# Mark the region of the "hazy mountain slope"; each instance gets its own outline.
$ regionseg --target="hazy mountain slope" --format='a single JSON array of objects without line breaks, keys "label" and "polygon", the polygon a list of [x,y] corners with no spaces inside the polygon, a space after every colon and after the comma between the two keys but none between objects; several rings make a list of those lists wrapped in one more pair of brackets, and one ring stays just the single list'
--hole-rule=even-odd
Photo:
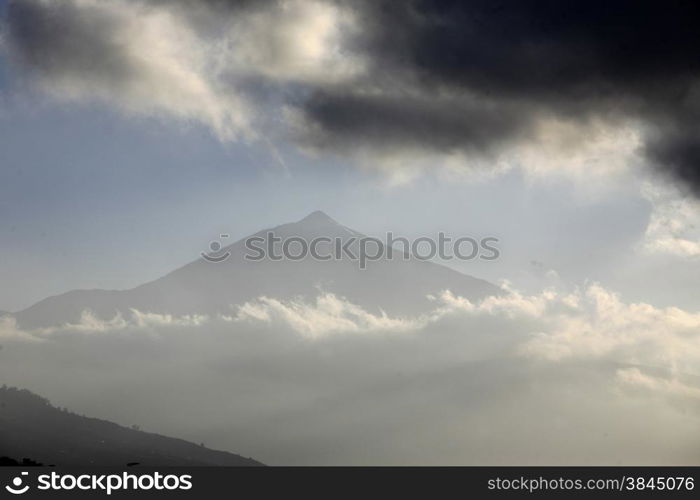
[{"label": "hazy mountain slope", "polygon": [[[231,311],[231,306],[265,295],[285,299],[296,297],[311,299],[321,290],[342,296],[374,312],[381,310],[393,315],[414,314],[430,309],[431,305],[426,296],[448,289],[457,294],[473,300],[501,293],[501,289],[490,283],[458,272],[439,264],[415,259],[403,260],[396,251],[394,258],[368,262],[366,270],[360,270],[357,262],[349,259],[320,261],[309,258],[300,261],[282,260],[249,261],[244,258],[246,251],[244,238],[221,250],[218,255],[230,252],[230,257],[223,262],[214,263],[199,259],[157,280],[126,291],[79,290],[46,299],[15,315],[20,325],[25,328],[34,328],[78,321],[82,312],[87,309],[104,319],[110,319],[118,312],[128,313],[129,309],[178,315],[195,313],[208,314]],[[280,239],[298,235],[309,241],[315,237],[340,238],[344,241],[362,235],[339,224],[321,212],[315,212],[300,221],[261,231],[255,235],[265,239],[270,230]],[[357,250],[356,244],[350,247]]]},{"label": "hazy mountain slope", "polygon": [[2,387],[0,391],[0,455],[20,459],[26,456],[41,463],[60,465],[82,465],[123,466],[130,463],[153,466],[196,465],[240,466],[263,465],[253,460],[225,452],[212,450],[202,446],[182,440],[126,428],[107,421],[80,416],[54,407],[46,400],[28,391]]}]

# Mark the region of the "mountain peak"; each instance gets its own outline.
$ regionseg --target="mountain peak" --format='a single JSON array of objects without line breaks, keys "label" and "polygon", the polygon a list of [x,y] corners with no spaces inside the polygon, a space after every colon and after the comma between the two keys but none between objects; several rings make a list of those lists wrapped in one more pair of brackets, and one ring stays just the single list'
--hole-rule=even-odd
[{"label": "mountain peak", "polygon": [[338,223],[333,219],[322,211],[318,210],[311,213],[299,221],[300,223],[321,224],[330,224],[337,225]]},{"label": "mountain peak", "polygon": [[[214,257],[225,256],[226,265],[215,265],[202,259],[198,259],[154,281],[124,291],[79,290],[46,299],[13,315],[20,327],[28,330],[81,321],[83,311],[88,310],[101,319],[112,320],[117,310],[127,316],[132,309],[172,315],[205,314],[214,316],[230,311],[231,304],[243,304],[262,296],[285,300],[301,297],[312,301],[318,296],[320,287],[327,293],[334,293],[357,305],[373,311],[383,311],[390,315],[409,315],[432,311],[436,305],[426,298],[446,290],[473,301],[503,293],[500,288],[433,262],[389,257],[385,252],[373,259],[372,265],[361,271],[359,265],[359,248],[363,234],[336,222],[322,211],[314,211],[299,221],[265,229],[217,250],[211,247]],[[268,250],[276,242],[276,254],[287,252],[287,258],[274,258],[272,253],[263,252],[261,258],[247,259],[258,254],[261,249]],[[300,253],[299,241],[290,247],[294,237],[306,241],[306,250]],[[369,255],[374,255],[375,245],[369,245]],[[312,242],[322,244],[311,249]],[[323,256],[316,259],[314,251]]]}]

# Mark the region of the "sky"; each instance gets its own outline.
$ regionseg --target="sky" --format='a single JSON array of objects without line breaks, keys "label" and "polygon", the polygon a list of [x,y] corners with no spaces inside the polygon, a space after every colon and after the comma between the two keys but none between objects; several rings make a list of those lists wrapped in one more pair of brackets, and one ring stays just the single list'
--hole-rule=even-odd
[{"label": "sky", "polygon": [[[504,16],[479,3],[442,7],[446,33],[429,23],[413,22],[407,7],[388,9],[380,2],[201,2],[197,8],[157,1],[2,1],[2,48],[0,60],[1,204],[2,249],[0,309],[18,311],[47,296],[78,288],[128,288],[155,278],[195,258],[221,232],[238,236],[297,219],[318,208],[363,233],[380,235],[388,231],[415,237],[443,230],[454,235],[492,235],[500,238],[504,255],[498,263],[458,263],[460,270],[496,281],[508,278],[524,287],[543,285],[540,278],[550,270],[574,285],[589,280],[607,283],[636,300],[697,307],[698,243],[697,164],[692,158],[697,103],[694,67],[681,64],[698,35],[682,22],[661,49],[648,34],[630,30],[650,24],[641,8],[638,18],[620,20],[617,11],[573,6],[574,26],[556,8],[551,14],[510,6]],[[659,29],[668,28],[688,7],[671,7],[655,21]],[[415,2],[414,9],[426,18],[438,8],[429,2]],[[447,53],[471,63],[450,66]],[[470,24],[471,31],[457,30],[457,21]],[[382,23],[383,16],[394,16],[402,22]],[[525,71],[523,60],[531,59],[533,71]],[[566,55],[576,48],[576,65]],[[479,22],[495,26],[488,33]]]},{"label": "sky", "polygon": [[219,446],[273,464],[697,463],[700,306],[700,78],[698,6],[688,2],[474,2],[298,0],[203,0],[0,0],[0,311],[17,312],[49,296],[76,289],[128,289],[160,277],[197,258],[223,233],[235,240],[322,210],[340,223],[368,235],[497,237],[500,259],[444,263],[458,270],[497,283],[510,293],[475,304],[447,292],[433,298],[435,309],[410,318],[377,315],[328,292],[307,303],[288,297],[257,297],[223,315],[177,317],[135,310],[110,320],[86,315],[79,322],[24,332],[10,316],[0,316],[0,379],[33,390],[79,412]]}]

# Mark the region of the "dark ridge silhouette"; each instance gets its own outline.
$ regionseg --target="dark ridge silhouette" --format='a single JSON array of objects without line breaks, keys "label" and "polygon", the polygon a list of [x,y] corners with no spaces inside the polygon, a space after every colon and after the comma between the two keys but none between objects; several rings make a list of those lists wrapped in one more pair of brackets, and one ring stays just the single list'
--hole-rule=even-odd
[{"label": "dark ridge silhouette", "polygon": [[20,466],[25,467],[40,466],[44,466],[44,464],[33,460],[28,458],[24,458],[20,461],[14,459],[9,457],[0,456],[0,466]]},{"label": "dark ridge silhouette", "polygon": [[[83,416],[52,406],[48,400],[26,390],[2,386],[0,390],[0,457],[0,465],[39,465],[43,463],[61,466],[122,466],[131,465],[154,466],[250,466],[263,465],[257,461],[227,452],[212,450],[198,444],[121,426],[108,421]],[[26,457],[21,462],[11,457]]]}]

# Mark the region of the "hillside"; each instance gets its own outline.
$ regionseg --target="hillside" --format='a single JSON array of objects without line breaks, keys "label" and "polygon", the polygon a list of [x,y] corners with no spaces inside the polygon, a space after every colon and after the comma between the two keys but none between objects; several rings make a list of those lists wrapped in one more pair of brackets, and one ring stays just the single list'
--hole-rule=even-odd
[{"label": "hillside", "polygon": [[226,452],[213,450],[182,440],[124,427],[108,421],[78,415],[51,405],[49,401],[28,391],[4,386],[0,390],[0,455],[18,460],[29,458],[41,463],[65,466],[122,466],[132,463],[148,466],[249,466],[262,465],[254,460]]}]

